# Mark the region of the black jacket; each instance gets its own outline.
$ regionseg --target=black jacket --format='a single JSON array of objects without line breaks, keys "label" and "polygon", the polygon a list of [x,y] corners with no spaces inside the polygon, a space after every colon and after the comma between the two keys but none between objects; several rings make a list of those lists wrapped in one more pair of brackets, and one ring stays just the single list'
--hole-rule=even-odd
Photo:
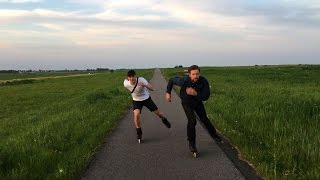
[{"label": "black jacket", "polygon": [[[173,85],[177,85],[181,87],[180,92],[180,96],[182,103],[188,103],[192,104],[208,100],[208,99],[210,95],[210,88],[207,79],[202,76],[200,76],[197,82],[193,83],[188,75],[183,77],[177,77],[171,78],[168,82],[167,89],[167,93],[171,94],[171,91],[173,87]],[[193,87],[197,92],[197,96],[191,96],[186,93],[186,88],[189,87]]]}]

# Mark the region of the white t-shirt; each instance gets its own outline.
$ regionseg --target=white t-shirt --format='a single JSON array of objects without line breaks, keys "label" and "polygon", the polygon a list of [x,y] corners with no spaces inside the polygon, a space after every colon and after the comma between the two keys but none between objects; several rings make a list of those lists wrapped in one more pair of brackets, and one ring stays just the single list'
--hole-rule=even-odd
[{"label": "white t-shirt", "polygon": [[[145,100],[149,98],[149,93],[146,87],[137,85],[136,88],[133,93],[131,93],[132,97],[134,101],[141,101]],[[135,85],[130,84],[130,81],[126,79],[125,78],[123,85],[124,83],[124,87],[127,88],[130,92],[132,91]],[[148,82],[145,78],[142,77],[139,77],[138,79],[138,83],[142,83],[147,86]]]}]

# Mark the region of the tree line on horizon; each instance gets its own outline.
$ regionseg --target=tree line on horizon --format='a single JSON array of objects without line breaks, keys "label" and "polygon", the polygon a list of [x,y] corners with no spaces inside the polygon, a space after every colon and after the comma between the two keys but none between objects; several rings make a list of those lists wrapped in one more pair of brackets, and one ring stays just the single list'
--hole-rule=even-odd
[{"label": "tree line on horizon", "polygon": [[111,72],[115,71],[113,69],[105,68],[95,68],[97,69],[93,69],[79,70],[78,69],[70,70],[66,69],[62,70],[40,70],[42,69],[36,70],[30,70],[32,69],[26,70],[0,70],[0,73],[27,73],[44,72],[76,72],[91,71],[89,72],[96,71],[100,71],[98,72],[107,71]]}]

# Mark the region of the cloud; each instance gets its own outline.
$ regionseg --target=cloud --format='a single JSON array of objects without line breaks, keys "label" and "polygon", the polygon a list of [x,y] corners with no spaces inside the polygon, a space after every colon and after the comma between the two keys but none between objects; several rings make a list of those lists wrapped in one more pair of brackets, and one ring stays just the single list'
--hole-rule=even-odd
[{"label": "cloud", "polygon": [[3,40],[1,41],[0,42],[0,48],[4,49],[7,48],[7,49],[13,47],[13,45],[10,41],[6,40],[5,41]]},{"label": "cloud", "polygon": [[0,3],[32,3],[43,2],[43,0],[0,0]]},{"label": "cloud", "polygon": [[17,21],[20,22],[30,21],[31,23],[36,22],[39,20],[48,18],[55,19],[60,19],[62,20],[70,18],[75,18],[78,16],[72,16],[75,14],[72,12],[67,12],[48,10],[44,9],[24,10],[1,9],[0,9],[0,22],[6,22],[8,23]]},{"label": "cloud", "polygon": [[304,6],[285,2],[276,3],[271,1],[271,3],[259,4],[249,3],[245,1],[234,2],[229,0],[225,1],[216,1],[214,2],[205,0],[188,2],[184,1],[172,0],[157,1],[153,0],[130,1],[126,0],[92,1],[67,1],[77,3],[95,4],[103,7],[103,11],[96,13],[86,14],[75,11],[58,11],[46,9],[35,9],[30,11],[25,15],[26,11],[8,10],[0,10],[0,18],[5,21],[3,17],[11,17],[20,18],[25,20],[29,17],[30,22],[39,20],[46,21],[65,21],[78,23],[109,24],[123,26],[130,26],[150,28],[208,28],[213,31],[235,33],[242,33],[249,30],[251,34],[255,29],[257,33],[263,28],[267,26],[276,28],[281,26],[303,24],[311,26],[318,26],[320,22],[319,6],[313,5]]},{"label": "cloud", "polygon": [[50,30],[58,31],[62,31],[66,29],[65,28],[59,24],[53,24],[45,23],[42,23],[38,24],[38,25],[46,28]]},{"label": "cloud", "polygon": [[94,5],[98,5],[100,6],[104,4],[106,0],[66,0],[66,2],[71,3],[80,4],[89,5],[87,4]]},{"label": "cloud", "polygon": [[250,9],[252,13],[257,15],[261,15],[265,14],[265,16],[270,23],[276,24],[280,26],[289,26],[304,25],[312,27],[319,27],[320,23],[320,8],[312,5],[300,5],[288,3],[283,3],[279,5],[275,4],[271,6],[265,6],[253,7]]},{"label": "cloud", "polygon": [[[14,51],[25,52],[27,57],[29,51],[33,58],[52,54],[52,59],[56,57],[55,53],[60,53],[59,58],[74,58],[81,55],[81,59],[90,58],[99,58],[103,60],[103,56],[122,60],[134,58],[143,59],[179,58],[197,59],[217,55],[222,58],[232,59],[233,54],[251,54],[257,57],[261,54],[271,53],[275,54],[298,52],[317,52],[320,45],[319,36],[319,12],[320,4],[316,1],[247,1],[219,0],[215,1],[207,0],[192,1],[172,0],[143,0],[139,1],[127,0],[94,0],[90,1],[80,0],[68,0],[67,3],[72,3],[77,9],[50,8],[40,7],[29,10],[21,8],[9,9],[0,9],[0,22],[2,26],[0,30],[0,46],[10,48]],[[97,8],[91,11],[87,11],[86,7]],[[39,48],[43,52],[38,54]],[[0,49],[2,55],[5,51]],[[308,46],[303,45],[307,42]]]}]

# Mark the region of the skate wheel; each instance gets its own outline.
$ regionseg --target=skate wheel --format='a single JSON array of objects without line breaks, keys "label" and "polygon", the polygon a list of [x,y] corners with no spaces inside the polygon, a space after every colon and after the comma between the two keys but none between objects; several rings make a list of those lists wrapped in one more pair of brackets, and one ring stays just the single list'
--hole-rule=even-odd
[{"label": "skate wheel", "polygon": [[138,143],[141,144],[141,139],[138,139]]},{"label": "skate wheel", "polygon": [[196,158],[197,158],[197,152],[192,152],[193,157]]}]

